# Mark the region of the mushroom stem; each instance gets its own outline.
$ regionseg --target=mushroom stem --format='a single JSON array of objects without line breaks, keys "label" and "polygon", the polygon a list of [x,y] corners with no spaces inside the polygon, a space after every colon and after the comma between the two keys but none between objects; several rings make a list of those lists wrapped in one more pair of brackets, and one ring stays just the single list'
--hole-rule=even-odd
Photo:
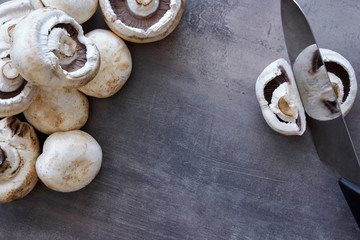
[{"label": "mushroom stem", "polygon": [[339,98],[339,90],[340,92],[339,85],[337,83],[333,82],[332,85],[333,88],[335,92],[336,96],[336,98]]},{"label": "mushroom stem", "polygon": [[0,168],[2,166],[6,159],[5,153],[0,146]]},{"label": "mushroom stem", "polygon": [[279,110],[280,108],[281,112],[290,117],[293,117],[294,116],[294,112],[292,108],[290,107],[287,99],[284,96],[280,98],[279,101],[278,106],[279,104]]},{"label": "mushroom stem", "polygon": [[49,36],[49,43],[48,41],[49,50],[54,52],[54,53],[60,60],[60,64],[64,64],[71,63],[74,59],[76,57],[76,53],[77,43],[70,35],[67,31],[61,28],[54,28],[51,32]]},{"label": "mushroom stem", "polygon": [[11,80],[15,80],[19,77],[19,73],[16,68],[14,68],[11,61],[7,61],[3,66],[2,65],[1,72],[4,78],[11,81]]},{"label": "mushroom stem", "polygon": [[159,0],[126,0],[127,4],[128,7],[131,12],[138,17],[147,17],[153,14],[158,10],[159,6]]}]

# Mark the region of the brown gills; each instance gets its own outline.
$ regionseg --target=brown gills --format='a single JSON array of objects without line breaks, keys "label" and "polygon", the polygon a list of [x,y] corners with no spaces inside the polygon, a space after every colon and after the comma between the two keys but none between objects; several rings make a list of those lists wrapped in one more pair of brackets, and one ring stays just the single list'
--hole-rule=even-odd
[{"label": "brown gills", "polygon": [[14,91],[10,92],[6,92],[0,91],[0,99],[10,99],[15,97],[21,93],[25,87],[27,83],[27,81],[23,81],[22,85],[19,88]]},{"label": "brown gills", "polygon": [[279,68],[281,72],[281,74],[277,76],[273,79],[267,83],[264,89],[264,96],[266,100],[270,105],[271,101],[273,94],[274,90],[279,87],[282,83],[288,82],[290,85],[290,81],[288,75],[285,70],[281,65]]},{"label": "brown gills", "polygon": [[155,13],[149,16],[145,17],[138,16],[132,13],[129,8],[126,0],[110,0],[110,4],[118,19],[126,25],[132,27],[140,29],[142,29],[145,31],[158,22],[165,14],[170,8],[170,0],[159,0],[159,7]]},{"label": "brown gills", "polygon": [[70,24],[65,24],[61,23],[63,24],[58,24],[53,27],[52,30],[56,28],[61,28],[65,30],[76,43],[76,51],[77,55],[76,59],[69,64],[65,65],[66,64],[61,65],[62,69],[67,71],[68,72],[72,72],[76,71],[80,69],[84,66],[87,61],[86,52],[86,46],[79,42],[78,37],[77,39],[78,34],[77,30]]},{"label": "brown gills", "polygon": [[343,103],[346,100],[349,94],[350,90],[350,78],[348,72],[342,66],[335,62],[331,62],[325,62],[325,64],[327,71],[332,73],[338,77],[341,81],[343,85],[344,91],[344,95],[342,101]]},{"label": "brown gills", "polygon": [[0,168],[2,166],[5,161],[6,158],[5,153],[0,146]]},{"label": "brown gills", "polygon": [[317,49],[314,53],[312,59],[312,67],[311,71],[312,73],[316,73],[318,70],[323,64],[320,54],[319,50]]}]

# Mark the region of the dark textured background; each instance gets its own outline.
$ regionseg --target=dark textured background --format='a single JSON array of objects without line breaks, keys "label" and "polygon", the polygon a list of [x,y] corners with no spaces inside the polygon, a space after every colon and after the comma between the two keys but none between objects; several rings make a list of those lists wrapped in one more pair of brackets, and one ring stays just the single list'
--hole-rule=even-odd
[{"label": "dark textured background", "polygon": [[[104,158],[101,172],[89,186],[77,192],[67,194],[51,191],[39,182],[35,189],[24,199],[0,206],[0,239],[243,239],[247,240],[264,239],[334,239],[351,240],[360,238],[360,232],[337,185],[338,175],[321,163],[318,158],[308,130],[303,137],[286,137],[273,132],[264,121],[255,96],[255,81],[262,70],[273,61],[280,57],[287,57],[280,19],[280,0],[187,0],[184,15],[178,28],[167,38],[159,42],[147,44],[128,44],[133,58],[133,73],[123,89],[110,99],[90,99],[90,118],[84,129],[98,140],[103,150]],[[339,52],[349,60],[360,79],[360,0],[299,0],[312,26],[320,47],[328,48]],[[359,96],[352,110],[346,119],[358,154],[360,153],[360,121],[358,117],[360,109]],[[101,15],[97,15],[98,26],[103,26]],[[92,24],[86,24],[86,29],[93,28]]]}]

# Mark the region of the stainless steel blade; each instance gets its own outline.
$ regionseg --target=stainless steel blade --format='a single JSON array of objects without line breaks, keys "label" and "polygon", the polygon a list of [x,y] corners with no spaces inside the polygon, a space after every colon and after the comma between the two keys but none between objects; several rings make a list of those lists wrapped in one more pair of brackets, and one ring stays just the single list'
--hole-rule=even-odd
[{"label": "stainless steel blade", "polygon": [[[324,162],[335,168],[342,177],[360,186],[360,167],[358,158],[354,149],[353,144],[343,117],[336,99],[336,95],[333,89],[327,72],[310,26],[298,4],[293,0],[281,0],[281,12],[284,35],[290,61],[294,71],[294,75],[307,116],[308,125],[311,131],[316,149],[320,159]],[[326,109],[328,109],[328,114],[323,113]]]}]

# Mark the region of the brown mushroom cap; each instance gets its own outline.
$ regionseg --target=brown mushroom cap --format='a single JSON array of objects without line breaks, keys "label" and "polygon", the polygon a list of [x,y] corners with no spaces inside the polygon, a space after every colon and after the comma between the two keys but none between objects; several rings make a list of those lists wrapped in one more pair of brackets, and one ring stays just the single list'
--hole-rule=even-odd
[{"label": "brown mushroom cap", "polygon": [[99,0],[100,6],[106,23],[107,23],[111,30],[124,39],[133,42],[141,43],[158,41],[169,35],[176,27],[180,21],[185,5],[185,0]]},{"label": "brown mushroom cap", "polygon": [[0,172],[0,203],[10,202],[23,197],[29,193],[33,189],[36,184],[38,179],[35,168],[35,162],[40,153],[40,147],[38,139],[33,129],[29,124],[20,122],[19,120],[14,117],[11,117],[0,120],[0,151],[1,155]]},{"label": "brown mushroom cap", "polygon": [[89,111],[89,104],[86,96],[75,89],[55,89],[44,87],[39,87],[39,93],[33,102],[25,112],[24,110],[24,115],[28,122],[38,130],[46,134],[50,134],[56,132],[79,129],[87,122]]}]

